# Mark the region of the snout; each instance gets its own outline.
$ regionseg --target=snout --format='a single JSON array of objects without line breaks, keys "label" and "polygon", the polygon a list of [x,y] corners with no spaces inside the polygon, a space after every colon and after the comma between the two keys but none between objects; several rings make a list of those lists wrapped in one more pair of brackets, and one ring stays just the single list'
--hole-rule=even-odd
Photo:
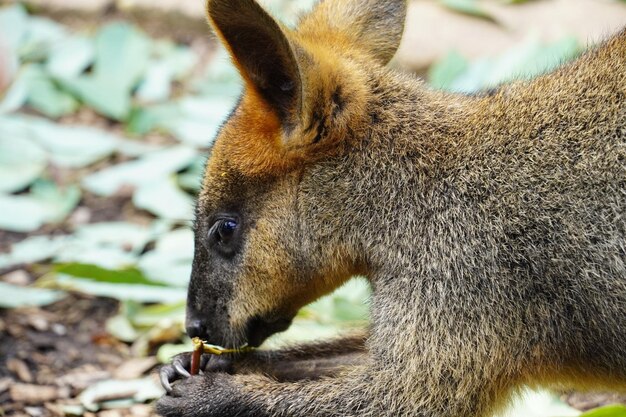
[{"label": "snout", "polygon": [[228,321],[228,317],[217,313],[197,312],[188,307],[186,317],[186,329],[188,336],[192,338],[197,337],[211,344],[226,347],[233,347],[238,346],[239,340],[233,340],[233,332],[229,331]]},{"label": "snout", "polygon": [[[218,326],[227,326],[227,323],[209,323],[188,313],[186,324],[187,335],[192,338],[197,337],[210,343],[226,347],[237,347],[246,344],[253,347],[258,347],[269,337],[274,334],[286,330],[292,323],[293,317],[277,317],[267,318],[256,316],[249,319],[242,331],[225,331]],[[225,337],[226,333],[233,335],[241,335],[245,338],[242,340],[233,340],[229,337]]]},{"label": "snout", "polygon": [[186,328],[188,336],[192,338],[198,337],[205,340],[207,331],[205,327],[200,319],[192,318],[194,319],[188,319],[186,324]]}]

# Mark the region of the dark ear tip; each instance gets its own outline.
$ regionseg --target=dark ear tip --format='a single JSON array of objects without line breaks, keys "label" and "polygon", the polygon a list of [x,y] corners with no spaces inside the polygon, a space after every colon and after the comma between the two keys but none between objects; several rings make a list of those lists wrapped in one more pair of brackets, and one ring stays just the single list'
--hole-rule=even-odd
[{"label": "dark ear tip", "polygon": [[207,14],[210,18],[215,19],[219,14],[229,10],[237,6],[238,1],[230,0],[206,0],[205,7]]},{"label": "dark ear tip", "polygon": [[205,0],[205,8],[208,14],[212,16],[216,12],[220,12],[231,11],[240,9],[244,7],[257,6],[255,0]]}]

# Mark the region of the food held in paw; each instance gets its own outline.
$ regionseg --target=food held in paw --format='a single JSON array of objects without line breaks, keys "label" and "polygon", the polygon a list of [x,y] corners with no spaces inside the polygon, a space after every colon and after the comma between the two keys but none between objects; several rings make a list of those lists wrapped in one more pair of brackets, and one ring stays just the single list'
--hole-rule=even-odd
[{"label": "food held in paw", "polygon": [[190,374],[195,375],[199,374],[202,353],[206,353],[216,355],[220,355],[230,353],[244,353],[255,349],[246,345],[245,345],[238,348],[230,349],[206,343],[199,338],[197,337],[192,339],[194,350],[193,348],[190,367]]}]

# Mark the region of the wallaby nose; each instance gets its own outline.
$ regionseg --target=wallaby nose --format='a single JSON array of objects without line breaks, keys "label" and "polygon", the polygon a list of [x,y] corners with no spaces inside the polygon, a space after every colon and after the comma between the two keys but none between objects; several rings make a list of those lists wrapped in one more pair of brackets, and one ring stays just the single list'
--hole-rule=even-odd
[{"label": "wallaby nose", "polygon": [[189,337],[193,338],[196,337],[203,337],[204,335],[204,329],[202,324],[200,320],[198,319],[191,319],[193,320],[189,320],[186,326],[186,329]]}]

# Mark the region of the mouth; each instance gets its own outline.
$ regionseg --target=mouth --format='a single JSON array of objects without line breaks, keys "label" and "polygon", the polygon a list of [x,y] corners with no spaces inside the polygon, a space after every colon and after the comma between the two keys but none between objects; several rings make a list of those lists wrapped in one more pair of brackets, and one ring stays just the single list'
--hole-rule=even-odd
[{"label": "mouth", "polygon": [[292,322],[293,317],[287,318],[283,317],[274,319],[268,319],[255,316],[248,320],[246,327],[246,335],[249,347],[259,347],[267,338],[276,333],[278,333],[288,329]]}]

